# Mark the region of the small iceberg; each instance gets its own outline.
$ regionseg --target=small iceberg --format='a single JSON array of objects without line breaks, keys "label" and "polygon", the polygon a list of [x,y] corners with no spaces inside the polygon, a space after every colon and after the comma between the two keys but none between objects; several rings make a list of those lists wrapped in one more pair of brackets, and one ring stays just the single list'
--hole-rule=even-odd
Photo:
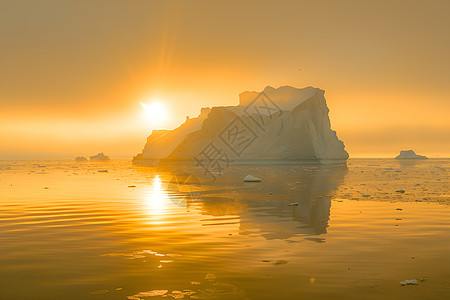
[{"label": "small iceberg", "polygon": [[397,159],[427,159],[428,157],[420,155],[418,155],[412,150],[402,150],[399,155],[394,158]]},{"label": "small iceberg", "polygon": [[105,155],[104,155],[103,151],[102,153],[98,153],[98,154],[94,156],[90,156],[90,160],[106,161],[110,160],[110,157]]},{"label": "small iceberg", "polygon": [[79,156],[75,158],[75,161],[79,162],[83,162],[88,161],[87,158],[86,158],[82,156]]},{"label": "small iceberg", "polygon": [[261,179],[257,177],[255,177],[251,175],[246,175],[248,176],[245,176],[243,181],[246,182],[261,182]]}]

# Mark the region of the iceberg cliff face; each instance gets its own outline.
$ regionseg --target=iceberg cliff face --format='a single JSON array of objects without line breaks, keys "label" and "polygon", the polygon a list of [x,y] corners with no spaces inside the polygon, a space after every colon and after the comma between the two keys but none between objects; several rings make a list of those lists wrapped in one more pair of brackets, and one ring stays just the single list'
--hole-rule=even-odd
[{"label": "iceberg cliff face", "polygon": [[[195,161],[200,162],[205,159],[209,160],[213,158],[222,162],[247,162],[256,161],[260,162],[299,161],[326,162],[345,161],[349,154],[345,151],[343,142],[338,139],[335,131],[331,130],[327,107],[323,90],[311,87],[300,89],[284,86],[277,89],[267,86],[262,93],[252,92],[245,92],[240,95],[240,102],[238,106],[216,107],[209,109],[202,109],[201,113],[197,118],[189,119],[177,129],[162,134],[152,133],[139,158],[143,160],[182,161]],[[158,135],[152,138],[154,134]]]}]

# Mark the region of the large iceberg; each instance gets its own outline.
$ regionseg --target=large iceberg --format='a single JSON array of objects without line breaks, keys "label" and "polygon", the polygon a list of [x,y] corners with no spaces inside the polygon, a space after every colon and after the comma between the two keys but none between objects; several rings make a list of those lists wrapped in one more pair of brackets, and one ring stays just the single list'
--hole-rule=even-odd
[{"label": "large iceberg", "polygon": [[202,108],[199,116],[195,118],[186,117],[186,122],[174,130],[169,131],[154,130],[148,138],[143,151],[134,158],[134,162],[138,163],[149,161],[164,163],[171,163],[191,161],[202,164],[206,159],[210,164],[213,160],[225,163],[325,163],[345,162],[349,155],[345,150],[344,143],[338,139],[335,131],[331,130],[330,120],[323,90],[311,87],[299,89],[288,86],[283,86],[276,89],[268,86],[261,92],[244,92],[239,95],[239,105],[208,108]]},{"label": "large iceberg", "polygon": [[394,158],[399,159],[427,159],[427,157],[426,156],[418,155],[412,150],[402,150],[399,155]]}]

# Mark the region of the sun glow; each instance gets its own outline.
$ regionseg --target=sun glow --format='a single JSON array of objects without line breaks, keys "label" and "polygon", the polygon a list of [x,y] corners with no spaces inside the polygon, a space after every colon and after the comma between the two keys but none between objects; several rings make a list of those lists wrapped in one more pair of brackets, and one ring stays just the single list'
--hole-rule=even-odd
[{"label": "sun glow", "polygon": [[140,103],[143,109],[144,109],[143,114],[144,119],[146,123],[152,126],[161,126],[165,124],[165,123],[168,119],[168,114],[166,105],[161,101],[157,100],[152,102],[148,104],[141,102]]}]

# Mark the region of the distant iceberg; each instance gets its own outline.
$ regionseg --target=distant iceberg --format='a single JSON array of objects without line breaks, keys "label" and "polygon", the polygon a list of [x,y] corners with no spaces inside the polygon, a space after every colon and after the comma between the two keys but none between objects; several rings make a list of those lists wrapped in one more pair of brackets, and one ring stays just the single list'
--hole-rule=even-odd
[{"label": "distant iceberg", "polygon": [[79,162],[83,162],[87,161],[87,158],[86,158],[82,156],[79,156],[75,158],[75,161]]},{"label": "distant iceberg", "polygon": [[240,100],[239,105],[208,108],[202,108],[198,118],[186,118],[185,123],[171,131],[154,130],[148,138],[142,153],[135,156],[133,160],[136,164],[148,161],[157,161],[161,163],[172,163],[186,161],[192,161],[201,164],[204,159],[211,163],[212,158],[223,163],[300,163],[305,162],[322,163],[345,162],[349,156],[345,149],[344,144],[331,129],[327,106],[323,90],[311,87],[300,89],[288,86],[283,86],[276,89],[268,86],[261,92],[244,92],[239,95]]},{"label": "distant iceberg", "polygon": [[418,155],[412,150],[402,150],[399,155],[394,158],[399,159],[427,159],[428,157],[420,155]]},{"label": "distant iceberg", "polygon": [[106,161],[110,160],[110,157],[109,156],[105,156],[103,152],[102,153],[98,153],[98,154],[94,156],[90,156],[90,160]]}]

